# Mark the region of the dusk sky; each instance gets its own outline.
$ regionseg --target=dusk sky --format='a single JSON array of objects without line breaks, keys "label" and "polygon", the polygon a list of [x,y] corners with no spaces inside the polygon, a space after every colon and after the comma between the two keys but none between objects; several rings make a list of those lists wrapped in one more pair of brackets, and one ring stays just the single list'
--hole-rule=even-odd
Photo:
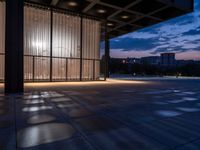
[{"label": "dusk sky", "polygon": [[110,44],[111,52],[111,57],[120,58],[130,57],[134,57],[138,58],[146,56],[159,55],[163,52],[176,52],[176,59],[185,59],[200,60],[200,0],[195,0],[195,11],[186,15],[164,22],[135,32],[131,33],[112,39]]}]

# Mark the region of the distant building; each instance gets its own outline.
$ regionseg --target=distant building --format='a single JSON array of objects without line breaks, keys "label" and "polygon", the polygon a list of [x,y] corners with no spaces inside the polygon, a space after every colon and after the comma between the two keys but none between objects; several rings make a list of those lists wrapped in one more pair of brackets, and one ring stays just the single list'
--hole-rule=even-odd
[{"label": "distant building", "polygon": [[161,53],[160,60],[160,64],[164,66],[172,66],[176,65],[175,53]]},{"label": "distant building", "polygon": [[192,60],[177,60],[176,63],[177,66],[183,66],[189,64],[194,64],[194,61]]},{"label": "distant building", "polygon": [[132,64],[140,64],[141,63],[141,59],[139,58],[127,58],[127,63]]},{"label": "distant building", "polygon": [[127,59],[125,58],[110,58],[110,61],[117,64],[126,64],[127,63]]},{"label": "distant building", "polygon": [[176,60],[176,65],[178,66],[182,66],[190,64],[196,65],[200,65],[200,61],[190,60]]},{"label": "distant building", "polygon": [[144,64],[155,65],[159,65],[160,63],[160,56],[150,56],[148,57],[142,57],[141,59],[141,63]]}]

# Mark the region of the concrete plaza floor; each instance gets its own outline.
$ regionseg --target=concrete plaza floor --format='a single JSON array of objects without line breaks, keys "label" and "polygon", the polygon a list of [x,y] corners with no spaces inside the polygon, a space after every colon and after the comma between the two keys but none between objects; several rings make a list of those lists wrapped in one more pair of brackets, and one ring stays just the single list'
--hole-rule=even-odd
[{"label": "concrete plaza floor", "polygon": [[169,150],[200,150],[200,79],[174,79],[158,80],[133,81],[125,80],[112,80],[97,82],[51,83],[29,83],[25,85],[25,94],[5,95],[1,92],[0,97],[0,150],[13,150],[17,149],[24,150]]}]

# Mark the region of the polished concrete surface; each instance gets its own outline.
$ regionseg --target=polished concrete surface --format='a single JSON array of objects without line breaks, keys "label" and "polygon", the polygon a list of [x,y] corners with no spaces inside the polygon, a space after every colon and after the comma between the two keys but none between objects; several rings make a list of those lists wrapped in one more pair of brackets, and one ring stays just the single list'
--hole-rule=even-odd
[{"label": "polished concrete surface", "polygon": [[0,98],[0,150],[13,150],[17,149],[22,150],[169,150],[200,150],[200,79],[173,79],[159,80],[159,78],[152,80],[112,80],[95,82],[44,83],[28,83],[25,85],[26,89],[24,94],[4,95],[1,91]]}]

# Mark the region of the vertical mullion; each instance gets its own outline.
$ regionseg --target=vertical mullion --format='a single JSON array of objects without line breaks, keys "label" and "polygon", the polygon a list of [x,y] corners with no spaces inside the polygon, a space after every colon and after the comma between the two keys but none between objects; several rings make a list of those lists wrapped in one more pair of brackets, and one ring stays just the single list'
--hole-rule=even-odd
[{"label": "vertical mullion", "polygon": [[51,7],[51,11],[50,9],[51,13],[50,18],[50,81],[52,81],[52,65],[53,61],[52,60],[52,56],[53,42],[53,11]]},{"label": "vertical mullion", "polygon": [[33,62],[32,67],[33,67],[32,69],[32,73],[33,83],[35,79],[34,80],[35,76],[35,56],[33,56],[33,60],[32,64]]},{"label": "vertical mullion", "polygon": [[106,80],[107,75],[106,74],[107,70],[106,59],[106,54],[107,52],[106,51],[107,47],[106,49],[107,45],[107,41],[106,43],[107,39],[107,21],[105,21],[105,25],[103,26],[105,26],[104,35],[105,49],[105,53],[104,57],[105,55],[104,62],[104,80]]},{"label": "vertical mullion", "polygon": [[93,80],[95,80],[95,58],[93,61]]},{"label": "vertical mullion", "polygon": [[66,57],[66,68],[65,66],[66,72],[66,82],[68,79],[68,59]]},{"label": "vertical mullion", "polygon": [[81,20],[80,25],[80,81],[82,81],[82,69],[83,71],[82,66],[82,61],[83,61],[82,59],[83,55],[82,57],[83,53],[82,54],[83,46],[82,47],[83,42],[82,40],[83,34],[83,30],[82,32],[83,28],[83,18],[81,15],[81,19],[80,22]]}]

